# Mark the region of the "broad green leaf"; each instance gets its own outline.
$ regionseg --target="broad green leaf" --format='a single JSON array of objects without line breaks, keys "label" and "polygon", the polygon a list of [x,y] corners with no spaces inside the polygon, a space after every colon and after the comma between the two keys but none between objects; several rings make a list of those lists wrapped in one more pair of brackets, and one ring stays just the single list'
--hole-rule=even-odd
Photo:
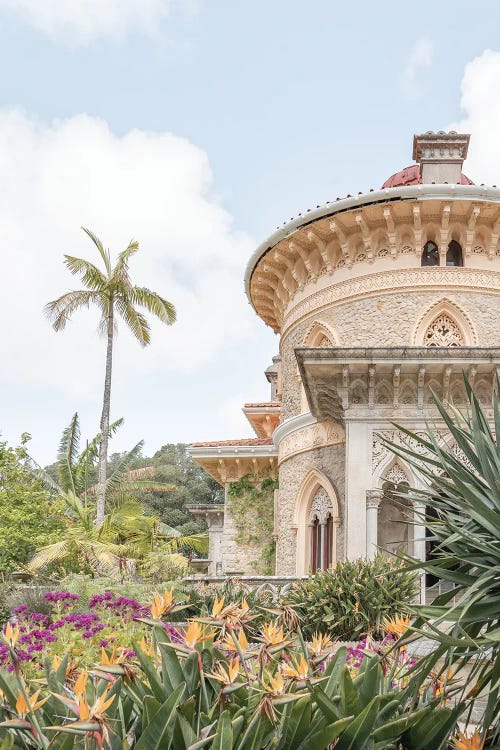
[{"label": "broad green leaf", "polygon": [[174,690],[159,708],[145,728],[135,746],[135,750],[163,750],[169,746],[165,742],[167,734],[173,730],[173,725],[176,719],[177,706],[181,699],[185,689],[185,685],[181,684]]}]

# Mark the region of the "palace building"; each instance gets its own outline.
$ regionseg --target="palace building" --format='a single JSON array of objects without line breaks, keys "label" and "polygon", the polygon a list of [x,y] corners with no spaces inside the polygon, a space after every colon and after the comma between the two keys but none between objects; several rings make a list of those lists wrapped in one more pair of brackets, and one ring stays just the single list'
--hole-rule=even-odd
[{"label": "palace building", "polygon": [[[390,176],[379,190],[351,195],[304,212],[267,238],[250,257],[245,278],[246,293],[255,311],[279,336],[279,354],[265,373],[270,385],[270,401],[244,404],[243,410],[255,432],[255,438],[192,444],[191,456],[225,487],[247,475],[256,483],[267,477],[279,477],[279,488],[274,493],[275,575],[298,576],[327,567],[338,560],[372,556],[378,547],[389,550],[404,548],[420,559],[426,559],[425,528],[411,521],[416,509],[394,504],[391,491],[405,485],[418,486],[419,477],[380,442],[380,434],[400,444],[410,439],[394,423],[420,433],[430,424],[441,442],[453,449],[432,399],[431,389],[447,402],[459,405],[465,402],[463,375],[465,371],[480,401],[489,409],[495,376],[500,366],[500,189],[474,184],[462,171],[471,136],[452,132],[429,132],[413,137],[413,165]],[[193,507],[194,512],[207,518],[210,539],[208,575],[256,575],[265,538],[242,543],[227,499],[225,504]]]}]

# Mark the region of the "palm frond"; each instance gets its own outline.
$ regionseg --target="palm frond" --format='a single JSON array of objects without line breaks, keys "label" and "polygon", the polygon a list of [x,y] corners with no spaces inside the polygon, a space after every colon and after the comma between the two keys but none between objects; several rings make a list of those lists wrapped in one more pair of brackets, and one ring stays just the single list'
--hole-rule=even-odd
[{"label": "palm frond", "polygon": [[41,548],[36,553],[30,561],[27,566],[29,570],[34,571],[39,570],[54,562],[60,562],[67,558],[71,554],[72,540],[64,539],[63,540]]},{"label": "palm frond", "polygon": [[119,491],[119,490],[123,485],[123,475],[128,471],[130,466],[133,461],[140,457],[145,442],[141,440],[128,452],[120,459],[116,467],[106,482],[106,493]]},{"label": "palm frond", "polygon": [[143,307],[149,312],[157,317],[163,322],[168,325],[173,324],[176,320],[176,311],[173,304],[158,294],[144,287],[134,286],[130,293],[130,299],[132,303]]},{"label": "palm frond", "polygon": [[133,335],[139,342],[143,346],[147,346],[150,342],[150,327],[144,315],[135,309],[134,307],[125,296],[120,294],[116,299],[116,309]]},{"label": "palm frond", "polygon": [[[79,492],[85,491],[90,493],[90,488],[87,487],[87,479],[89,472],[94,466],[98,457],[101,435],[99,432],[87,445],[81,453],[76,463],[75,470],[76,485]],[[110,424],[108,434],[110,439],[123,424],[124,420],[121,418]]]},{"label": "palm frond", "polygon": [[75,469],[78,456],[80,441],[80,430],[78,413],[74,413],[69,425],[63,431],[59,447],[57,458],[57,468],[60,486],[64,492],[70,490],[74,493],[76,492],[75,479]]},{"label": "palm frond", "polygon": [[112,280],[114,284],[119,285],[123,284],[127,287],[130,287],[130,282],[128,276],[129,260],[139,249],[139,243],[132,239],[126,249],[119,253],[117,262],[112,273]]},{"label": "palm frond", "polygon": [[99,300],[100,296],[97,292],[86,290],[73,290],[46,304],[44,310],[47,317],[53,325],[54,330],[58,331],[63,330],[73,313],[82,308],[89,308],[91,304],[96,303],[101,306]]},{"label": "palm frond", "polygon": [[197,534],[175,536],[165,541],[164,544],[165,548],[172,552],[176,552],[180,550],[192,550],[199,553],[208,553],[209,541],[208,534],[199,533]]},{"label": "palm frond", "polygon": [[88,228],[82,227],[83,231],[87,234],[97,248],[102,259],[105,265],[106,270],[108,277],[111,277],[112,273],[111,261],[109,251],[104,249],[102,243],[98,237]]},{"label": "palm frond", "polygon": [[107,280],[104,274],[92,263],[88,260],[65,254],[65,264],[72,274],[81,276],[82,281],[86,288],[96,291],[102,291],[106,288]]}]

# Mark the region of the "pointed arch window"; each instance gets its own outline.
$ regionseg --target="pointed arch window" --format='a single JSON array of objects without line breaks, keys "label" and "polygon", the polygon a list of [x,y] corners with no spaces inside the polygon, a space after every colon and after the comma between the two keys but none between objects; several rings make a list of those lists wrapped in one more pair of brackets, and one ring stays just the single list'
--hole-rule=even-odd
[{"label": "pointed arch window", "polygon": [[463,257],[461,245],[456,241],[452,239],[448,246],[446,257],[446,266],[451,267],[459,267],[463,266]]},{"label": "pointed arch window", "polygon": [[428,241],[424,246],[421,258],[421,266],[439,266],[439,253],[437,245],[432,241]]},{"label": "pointed arch window", "polygon": [[316,493],[311,504],[309,520],[309,525],[311,537],[310,542],[311,557],[310,566],[312,573],[316,573],[319,570],[327,570],[332,563],[333,535],[334,528],[333,519],[333,507],[330,499],[326,491],[321,487]]}]

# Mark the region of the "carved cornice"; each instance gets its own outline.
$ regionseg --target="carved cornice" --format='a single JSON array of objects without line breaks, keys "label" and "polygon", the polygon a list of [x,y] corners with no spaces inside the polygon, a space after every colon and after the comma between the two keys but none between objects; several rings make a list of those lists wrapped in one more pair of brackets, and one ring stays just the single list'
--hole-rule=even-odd
[{"label": "carved cornice", "polygon": [[401,421],[402,417],[418,413],[426,418],[439,417],[431,393],[437,394],[444,402],[451,402],[460,407],[467,403],[462,372],[467,371],[473,378],[475,393],[480,402],[488,409],[497,372],[500,370],[500,347],[414,347],[372,348],[360,347],[356,348],[298,348],[295,352],[311,411],[318,420],[331,419],[341,424],[349,420],[373,421],[379,418],[390,421]]},{"label": "carved cornice", "polygon": [[[319,285],[324,277],[345,277],[347,268],[353,276],[383,267],[390,261],[414,270],[425,242],[429,237],[437,242],[443,254],[451,237],[460,242],[464,251],[466,267],[480,270],[487,259],[497,264],[500,254],[498,245],[500,221],[500,190],[470,185],[417,185],[398,188],[391,188],[342,200],[311,212],[276,233],[258,248],[248,265],[245,282],[250,301],[259,315],[277,332],[281,329],[283,320],[297,295],[303,294],[308,285]],[[442,266],[441,270],[454,271]],[[478,256],[484,256],[479,263]]]},{"label": "carved cornice", "polygon": [[337,283],[313,293],[307,298],[288,310],[284,320],[282,333],[283,337],[294,324],[311,314],[315,314],[326,308],[352,299],[377,295],[384,292],[400,294],[403,288],[408,291],[421,290],[481,290],[482,292],[498,294],[500,287],[500,271],[492,270],[480,270],[465,268],[415,268],[413,269],[402,269],[369,274]]}]

